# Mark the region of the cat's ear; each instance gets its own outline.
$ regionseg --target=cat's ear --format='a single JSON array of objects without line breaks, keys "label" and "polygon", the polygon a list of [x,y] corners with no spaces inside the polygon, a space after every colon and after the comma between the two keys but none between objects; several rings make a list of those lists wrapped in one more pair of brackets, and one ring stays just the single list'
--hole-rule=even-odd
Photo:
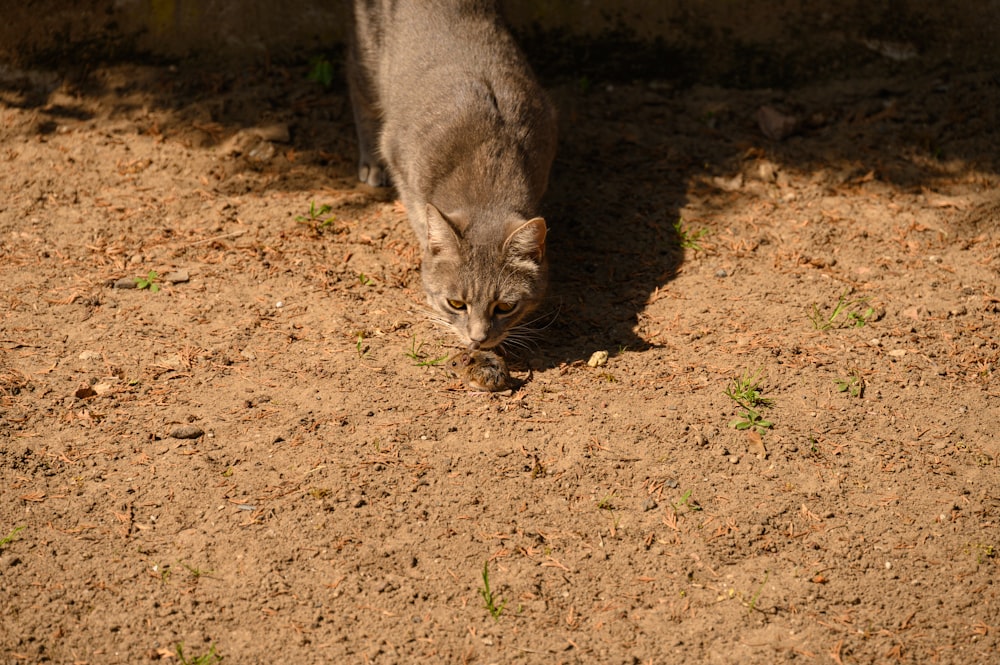
[{"label": "cat's ear", "polygon": [[450,219],[446,217],[432,204],[428,203],[426,207],[427,246],[433,256],[447,255],[457,259],[459,253],[459,239],[461,231]]},{"label": "cat's ear", "polygon": [[509,253],[531,259],[537,263],[541,263],[545,253],[546,224],[543,218],[537,217],[525,222],[514,225],[514,229],[509,234],[505,241],[504,248],[505,253]]}]

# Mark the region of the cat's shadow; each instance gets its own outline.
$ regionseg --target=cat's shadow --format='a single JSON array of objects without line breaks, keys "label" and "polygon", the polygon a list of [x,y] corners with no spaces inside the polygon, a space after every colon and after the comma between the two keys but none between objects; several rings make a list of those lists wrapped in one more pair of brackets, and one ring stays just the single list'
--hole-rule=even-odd
[{"label": "cat's shadow", "polygon": [[560,144],[544,206],[549,229],[547,248],[550,264],[549,296],[535,325],[542,329],[532,364],[545,368],[589,358],[593,351],[604,350],[613,355],[625,349],[636,351],[656,345],[642,336],[642,314],[652,294],[675,276],[683,259],[675,226],[684,198],[682,166],[670,162],[669,133],[649,110],[602,90],[599,100],[588,100],[588,95],[572,90],[556,90],[554,95],[560,110]]}]

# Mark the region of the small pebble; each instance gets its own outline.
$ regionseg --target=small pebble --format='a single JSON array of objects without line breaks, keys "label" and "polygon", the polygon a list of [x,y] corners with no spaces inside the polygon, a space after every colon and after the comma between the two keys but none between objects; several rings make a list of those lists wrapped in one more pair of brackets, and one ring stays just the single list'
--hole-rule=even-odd
[{"label": "small pebble", "polygon": [[280,143],[288,143],[290,140],[290,130],[288,124],[284,123],[274,123],[274,124],[257,127],[252,129],[251,131],[266,141],[272,141]]},{"label": "small pebble", "polygon": [[205,434],[202,428],[192,425],[183,425],[175,428],[169,433],[168,437],[179,439],[196,439],[201,437]]},{"label": "small pebble", "polygon": [[187,270],[179,270],[168,273],[162,277],[163,281],[173,284],[187,283],[191,278]]},{"label": "small pebble", "polygon": [[78,399],[85,399],[96,396],[97,393],[91,386],[88,385],[79,387],[74,393],[74,396]]},{"label": "small pebble", "polygon": [[113,287],[117,289],[132,289],[136,288],[136,283],[135,278],[128,277],[124,277],[115,281]]},{"label": "small pebble", "polygon": [[735,455],[731,455],[728,459],[731,464],[738,464],[740,460],[739,456]]},{"label": "small pebble", "polygon": [[728,276],[728,272],[724,269],[719,268],[715,273],[715,276],[719,278],[724,278]]},{"label": "small pebble", "polygon": [[647,497],[644,501],[642,505],[642,511],[647,512],[655,509],[659,506],[653,497]]},{"label": "small pebble", "polygon": [[607,363],[609,355],[607,351],[601,350],[603,351],[596,351],[592,354],[587,363],[588,367],[596,367],[603,366]]}]

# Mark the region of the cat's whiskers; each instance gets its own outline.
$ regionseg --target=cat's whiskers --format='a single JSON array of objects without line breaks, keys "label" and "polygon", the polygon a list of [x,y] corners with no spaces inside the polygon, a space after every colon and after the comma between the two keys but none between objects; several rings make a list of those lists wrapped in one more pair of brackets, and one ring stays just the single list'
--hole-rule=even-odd
[{"label": "cat's whiskers", "polygon": [[452,333],[455,331],[455,327],[453,323],[447,319],[440,313],[430,308],[421,308],[421,311],[429,322],[439,328]]},{"label": "cat's whiskers", "polygon": [[[539,340],[544,339],[544,331],[552,325],[558,316],[558,310],[543,312],[531,319],[517,323],[510,329],[500,346],[507,348],[520,350],[527,353],[535,351],[539,348]],[[544,321],[544,325],[539,326],[538,323]]]}]

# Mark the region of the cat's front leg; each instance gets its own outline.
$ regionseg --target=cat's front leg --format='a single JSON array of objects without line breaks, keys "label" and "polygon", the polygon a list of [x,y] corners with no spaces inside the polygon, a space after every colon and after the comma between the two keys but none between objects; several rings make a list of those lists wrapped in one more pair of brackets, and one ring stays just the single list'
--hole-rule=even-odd
[{"label": "cat's front leg", "polygon": [[350,98],[355,121],[359,147],[358,180],[373,187],[385,187],[390,185],[389,174],[379,157],[377,151],[381,122],[376,109],[369,81],[355,55],[351,54],[348,59],[347,70]]}]

